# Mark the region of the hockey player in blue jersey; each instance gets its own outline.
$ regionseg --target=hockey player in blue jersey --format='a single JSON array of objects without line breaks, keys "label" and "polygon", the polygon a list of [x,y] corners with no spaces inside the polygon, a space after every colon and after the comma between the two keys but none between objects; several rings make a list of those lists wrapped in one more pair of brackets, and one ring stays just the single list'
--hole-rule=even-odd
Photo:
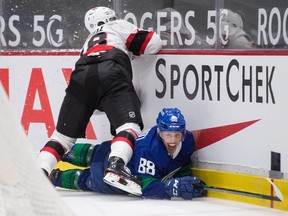
[{"label": "hockey player in blue jersey", "polygon": [[[201,197],[205,195],[204,183],[198,177],[192,177],[190,168],[191,160],[190,158],[194,150],[195,142],[192,133],[186,129],[185,119],[178,108],[164,108],[159,114],[157,120],[157,125],[144,132],[139,136],[134,144],[134,149],[132,157],[126,168],[141,182],[142,194],[143,198],[169,199],[172,197],[181,197],[184,199],[190,200],[196,197]],[[109,194],[126,194],[128,193],[104,183],[103,179],[104,171],[108,164],[108,156],[110,152],[111,141],[107,141],[99,145],[94,146],[90,144],[77,144],[64,156],[62,160],[79,166],[90,167],[84,170],[76,169],[61,171],[55,168],[50,175],[52,183],[56,186],[65,188],[99,192]],[[115,179],[116,182],[122,179]]]}]

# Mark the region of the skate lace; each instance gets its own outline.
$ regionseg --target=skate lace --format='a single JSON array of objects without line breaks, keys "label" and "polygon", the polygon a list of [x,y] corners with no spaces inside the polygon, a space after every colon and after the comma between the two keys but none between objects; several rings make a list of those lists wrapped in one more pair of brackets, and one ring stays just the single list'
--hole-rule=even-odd
[{"label": "skate lace", "polygon": [[131,170],[126,166],[124,166],[124,170],[129,174],[131,175]]}]

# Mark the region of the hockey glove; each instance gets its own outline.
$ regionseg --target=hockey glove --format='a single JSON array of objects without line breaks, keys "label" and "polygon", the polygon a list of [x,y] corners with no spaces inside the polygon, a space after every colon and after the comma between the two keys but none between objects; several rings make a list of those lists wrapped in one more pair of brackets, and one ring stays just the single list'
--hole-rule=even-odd
[{"label": "hockey glove", "polygon": [[165,184],[165,192],[171,197],[181,197],[186,200],[191,200],[195,197],[200,197],[205,196],[207,192],[204,188],[205,183],[200,180],[199,178],[190,176],[184,176],[186,177],[176,178],[172,178],[166,181]]}]

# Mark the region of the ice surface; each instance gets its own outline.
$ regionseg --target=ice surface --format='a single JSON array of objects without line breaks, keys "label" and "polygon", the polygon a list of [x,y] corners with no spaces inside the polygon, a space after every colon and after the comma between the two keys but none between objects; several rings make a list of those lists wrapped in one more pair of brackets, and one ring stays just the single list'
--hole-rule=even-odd
[{"label": "ice surface", "polygon": [[135,197],[112,195],[108,195],[90,192],[62,191],[58,191],[62,198],[76,215],[77,216],[116,216],[174,216],[261,216],[287,216],[288,212],[267,208],[259,206],[224,200],[211,198],[198,198],[191,201],[186,201],[181,199],[167,200],[158,200],[142,199]]}]

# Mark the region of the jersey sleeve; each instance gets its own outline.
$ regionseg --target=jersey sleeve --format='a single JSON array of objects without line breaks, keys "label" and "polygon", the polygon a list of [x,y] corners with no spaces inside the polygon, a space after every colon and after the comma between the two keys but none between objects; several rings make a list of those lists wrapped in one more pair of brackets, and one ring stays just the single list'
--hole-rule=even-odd
[{"label": "jersey sleeve", "polygon": [[144,52],[141,54],[155,54],[159,52],[161,50],[162,46],[162,41],[159,35],[154,32],[153,32],[152,36],[149,41],[149,42],[145,48]]},{"label": "jersey sleeve", "polygon": [[150,31],[138,28],[138,27],[128,22],[123,20],[124,21],[120,22],[121,26],[119,29],[119,33],[126,41],[126,45],[127,49],[133,53],[134,55],[149,54],[155,54],[159,52],[161,50],[162,46],[162,42],[160,37],[154,31]]},{"label": "jersey sleeve", "polygon": [[141,180],[142,186],[142,198],[163,199],[171,199],[171,198],[165,191],[164,187],[164,183],[157,179],[152,177],[144,176],[146,177],[140,177],[139,179]]},{"label": "jersey sleeve", "polygon": [[142,30],[138,29],[137,32],[131,33],[127,39],[127,41],[126,45],[128,49],[136,55],[147,54],[155,54],[159,52],[162,47],[162,43],[160,38],[156,33],[152,31]]},{"label": "jersey sleeve", "polygon": [[[160,180],[151,176],[152,177],[146,176],[138,176],[137,178],[141,181],[142,189],[142,197],[144,198],[163,199],[171,199],[171,197],[165,192],[164,185],[166,184],[161,181],[163,180]],[[191,176],[191,164],[189,164],[183,167],[175,173],[172,177],[173,178],[181,177],[186,176]]]}]

